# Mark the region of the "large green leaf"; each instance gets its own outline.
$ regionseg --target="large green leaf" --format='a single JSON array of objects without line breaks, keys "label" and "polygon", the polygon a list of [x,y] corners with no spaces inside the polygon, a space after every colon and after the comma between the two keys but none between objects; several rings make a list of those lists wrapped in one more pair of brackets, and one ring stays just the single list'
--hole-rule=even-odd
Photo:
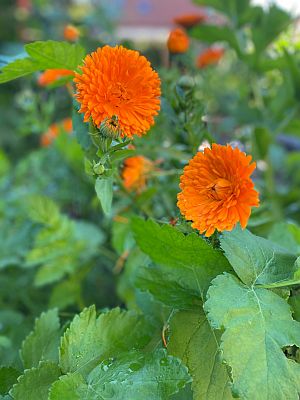
[{"label": "large green leaf", "polygon": [[182,311],[175,314],[170,321],[170,340],[168,344],[168,353],[181,359],[187,366],[193,379],[192,386],[194,399],[209,400],[227,400],[232,399],[230,387],[230,380],[224,364],[222,364],[219,348],[220,333],[212,330],[203,311],[199,309],[198,312],[192,311]]},{"label": "large green leaf", "polygon": [[51,386],[53,382],[57,380],[61,374],[59,367],[55,364],[50,362],[41,362],[38,367],[26,370],[23,375],[18,378],[18,383],[14,385],[10,393],[10,394],[14,400],[48,400],[48,393]]},{"label": "large green leaf", "polygon": [[69,375],[62,378],[52,386],[49,400],[74,400],[78,399],[93,400],[113,398],[115,400],[157,400],[168,399],[170,395],[176,393],[186,385],[191,380],[188,374],[187,369],[179,359],[167,355],[165,350],[159,350],[153,353],[144,354],[139,352],[133,352],[122,355],[113,360],[104,361],[91,372],[87,378],[86,383],[79,374]]},{"label": "large green leaf", "polygon": [[23,342],[21,352],[21,357],[23,362],[24,368],[28,369],[33,367],[37,367],[40,361],[49,361],[58,362],[58,355],[60,336],[60,326],[57,309],[53,309],[41,314],[41,316],[36,320],[34,329]]},{"label": "large green leaf", "polygon": [[71,44],[67,42],[61,42],[49,40],[47,41],[38,41],[25,45],[25,49],[29,56],[41,65],[42,65],[43,69],[64,69],[75,70],[82,63],[85,53],[83,47],[78,44]]},{"label": "large green leaf", "polygon": [[269,284],[291,278],[297,269],[294,265],[297,257],[286,249],[281,247],[270,241],[254,235],[247,230],[242,230],[239,226],[232,231],[224,233],[221,238],[221,246],[224,251],[227,258],[237,274],[245,284]]},{"label": "large green leaf", "polygon": [[162,267],[162,276],[171,276],[173,281],[177,281],[182,288],[192,290],[192,295],[197,293],[203,298],[207,290],[212,279],[222,272],[231,270],[226,259],[220,251],[213,248],[206,241],[196,234],[185,235],[172,226],[166,225],[160,225],[151,220],[146,221],[138,218],[133,219],[133,229],[138,246],[156,263]]},{"label": "large green leaf", "polygon": [[208,299],[205,306],[212,327],[218,329],[224,328],[225,332],[222,335],[221,347],[224,360],[232,368],[233,391],[243,399],[260,400],[270,399],[275,400],[298,400],[300,391],[300,365],[285,356],[282,348],[293,345],[300,346],[300,324],[292,319],[291,310],[286,301],[271,291],[266,289],[243,285],[238,279],[228,273],[215,278],[207,294]]},{"label": "large green leaf", "polygon": [[103,240],[102,232],[95,226],[86,222],[74,221],[67,216],[60,213],[58,208],[51,199],[41,196],[34,196],[29,203],[28,208],[29,214],[33,220],[44,225],[38,233],[35,238],[33,249],[27,255],[25,267],[30,268],[39,266],[35,279],[35,285],[40,286],[54,282],[59,280],[68,274],[72,274],[88,261],[92,259],[97,253],[97,247]]},{"label": "large green leaf", "polygon": [[142,316],[129,311],[125,312],[117,308],[102,314],[96,319],[96,311],[94,306],[84,310],[81,314],[76,316],[67,330],[61,342],[60,355],[60,365],[63,372],[79,372],[85,376],[102,360],[111,356],[118,354],[123,351],[129,350],[133,348],[143,348],[151,338],[151,330],[149,325]]},{"label": "large green leaf", "polygon": [[25,45],[25,49],[28,55],[26,55],[22,58],[13,60],[12,62],[2,67],[0,75],[0,83],[2,83],[27,75],[36,71],[48,69],[64,69],[75,70],[82,62],[85,53],[83,48],[78,44],[72,44],[65,42],[61,42],[49,40],[50,41],[38,41]]},{"label": "large green leaf", "polygon": [[16,382],[19,375],[20,375],[19,371],[18,371],[12,367],[0,367],[0,395],[5,395]]},{"label": "large green leaf", "polygon": [[135,281],[135,286],[143,291],[147,291],[152,294],[154,298],[173,308],[189,310],[191,309],[198,308],[201,300],[196,291],[182,287],[179,281],[173,277],[172,273],[167,275],[161,268],[155,267],[139,267],[136,274]]}]

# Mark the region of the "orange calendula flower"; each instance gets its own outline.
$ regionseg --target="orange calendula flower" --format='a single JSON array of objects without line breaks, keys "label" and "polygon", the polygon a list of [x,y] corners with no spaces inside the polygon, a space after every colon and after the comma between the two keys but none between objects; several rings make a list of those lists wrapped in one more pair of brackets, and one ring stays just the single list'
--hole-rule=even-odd
[{"label": "orange calendula flower", "polygon": [[157,115],[160,108],[160,80],[158,75],[151,67],[150,63],[145,57],[140,55],[137,51],[129,50],[121,46],[112,47],[108,46],[104,46],[86,57],[82,69],[82,74],[76,73],[74,81],[76,83],[77,91],[76,97],[81,106],[79,112],[84,113],[84,121],[88,121],[91,117],[95,125],[99,127],[104,120],[109,121],[113,119],[118,122],[118,127],[121,137],[125,136],[131,138],[134,134],[141,136],[147,132],[154,123],[154,116]]},{"label": "orange calendula flower", "polygon": [[178,207],[186,219],[192,221],[192,227],[197,229],[208,237],[216,231],[232,230],[238,222],[245,228],[251,213],[251,207],[257,207],[259,204],[258,192],[254,189],[254,185],[250,177],[257,165],[253,162],[251,164],[252,157],[239,150],[238,148],[233,148],[229,145],[225,146],[216,144],[213,144],[211,149],[205,147],[204,152],[198,152],[185,168],[180,180],[180,187],[182,191],[178,195]]},{"label": "orange calendula flower", "polygon": [[123,183],[125,188],[130,191],[136,190],[137,192],[141,192],[146,186],[147,178],[149,177],[149,173],[154,169],[154,163],[150,160],[143,156],[133,156],[135,157],[130,157],[125,160],[123,169],[122,174]]},{"label": "orange calendula flower", "polygon": [[56,139],[62,129],[64,131],[67,133],[72,133],[72,120],[71,118],[67,118],[58,123],[53,123],[48,129],[41,137],[41,138],[40,142],[42,147],[47,147],[52,144],[52,142]]},{"label": "orange calendula flower", "polygon": [[200,13],[196,14],[185,14],[174,18],[174,23],[179,25],[185,28],[190,28],[207,20],[207,15],[204,13]]},{"label": "orange calendula flower", "polygon": [[204,68],[210,65],[217,64],[223,56],[224,54],[224,49],[222,48],[213,48],[213,47],[207,49],[200,54],[197,59],[196,63],[198,68]]},{"label": "orange calendula flower", "polygon": [[75,41],[79,38],[80,34],[80,30],[73,25],[69,24],[64,27],[63,35],[65,40],[71,41]]},{"label": "orange calendula flower", "polygon": [[189,46],[189,38],[186,32],[181,28],[176,28],[170,32],[167,42],[167,46],[170,53],[184,53],[188,50]]},{"label": "orange calendula flower", "polygon": [[74,72],[70,70],[64,69],[50,69],[48,70],[47,70],[41,74],[40,75],[38,79],[38,84],[41,86],[46,86],[50,85],[54,83],[58,80],[63,78],[67,76],[74,75]]}]

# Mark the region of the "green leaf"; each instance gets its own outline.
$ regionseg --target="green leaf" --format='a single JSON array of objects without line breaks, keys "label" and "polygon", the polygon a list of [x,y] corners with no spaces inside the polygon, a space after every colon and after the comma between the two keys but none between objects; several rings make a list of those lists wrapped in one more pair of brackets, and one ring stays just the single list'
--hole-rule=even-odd
[{"label": "green leaf", "polygon": [[49,306],[50,308],[54,307],[58,307],[59,309],[63,309],[67,307],[76,303],[80,298],[81,294],[81,290],[80,281],[72,280],[69,280],[58,283],[53,289],[49,302]]},{"label": "green leaf", "polygon": [[37,368],[33,368],[25,371],[23,375],[18,378],[18,383],[14,385],[10,393],[14,400],[48,400],[48,393],[51,386],[53,382],[57,380],[61,374],[59,367],[55,364],[50,362],[41,362]]},{"label": "green leaf", "polygon": [[23,76],[30,74],[39,70],[40,68],[39,64],[36,61],[29,58],[25,58],[23,59],[18,59],[13,61],[9,64],[4,66],[0,71],[0,83],[4,83]]},{"label": "green leaf", "polygon": [[81,314],[76,316],[67,330],[61,342],[60,355],[60,365],[63,372],[79,372],[85,376],[102,360],[109,357],[132,348],[141,348],[145,346],[150,339],[151,331],[149,324],[147,324],[144,318],[130,311],[126,312],[116,308],[96,318],[96,311],[94,306],[84,310]]},{"label": "green leaf", "polygon": [[105,215],[110,215],[111,211],[113,194],[113,178],[111,175],[110,177],[104,178],[100,178],[100,177],[96,179],[95,188],[98,198],[100,201],[102,208],[103,211]]},{"label": "green leaf", "polygon": [[64,69],[75,70],[81,64],[85,55],[85,51],[81,45],[77,44],[71,44],[67,42],[62,42],[49,40],[47,41],[38,41],[25,45],[25,49],[31,58],[40,63],[43,67],[43,69]]},{"label": "green leaf", "polygon": [[60,336],[60,326],[57,309],[53,309],[41,314],[41,315],[35,322],[34,330],[27,336],[22,345],[21,356],[25,370],[33,367],[37,367],[40,361],[49,361],[58,362],[58,355]]},{"label": "green leaf", "polygon": [[273,4],[270,6],[268,11],[257,13],[256,17],[253,20],[252,36],[256,51],[258,54],[263,52],[267,47],[271,43],[272,43],[281,32],[286,29],[288,25],[292,22],[292,18],[287,12]]},{"label": "green leaf", "polygon": [[175,314],[170,321],[170,339],[168,345],[168,353],[181,359],[188,368],[193,379],[192,386],[194,395],[193,399],[214,400],[227,400],[232,399],[230,387],[230,380],[225,366],[222,362],[219,350],[219,345],[220,333],[213,331],[209,324],[205,315],[202,310],[198,309],[198,311],[182,311]]},{"label": "green leaf", "polygon": [[201,5],[207,7],[211,7],[225,14],[231,19],[231,23],[235,25],[241,25],[249,20],[249,15],[252,16],[251,12],[255,8],[250,6],[250,0],[193,0],[195,4]]},{"label": "green leaf", "polygon": [[61,42],[49,40],[50,41],[38,41],[25,45],[25,49],[28,55],[21,59],[17,59],[6,65],[1,69],[0,78],[0,84],[34,72],[36,71],[48,69],[64,69],[75,70],[81,64],[85,54],[84,49],[78,44],[71,44],[67,42]]},{"label": "green leaf", "polygon": [[131,157],[136,154],[136,151],[131,149],[126,149],[122,150],[114,151],[110,156],[111,161],[113,162],[121,160],[125,158]]},{"label": "green leaf", "polygon": [[200,40],[206,43],[212,44],[216,42],[226,42],[234,49],[235,49],[238,54],[242,53],[241,52],[240,46],[235,33],[233,29],[227,26],[203,25],[198,25],[191,30],[190,35],[195,38]]},{"label": "green leaf", "polygon": [[186,368],[179,359],[167,355],[165,351],[161,349],[153,353],[144,354],[139,352],[133,352],[116,357],[118,358],[104,361],[91,372],[85,384],[80,377],[71,375],[62,378],[52,386],[50,396],[50,400],[57,400],[61,399],[68,400],[79,399],[92,400],[113,398],[115,400],[155,400],[168,399],[171,395],[176,393],[191,381]]},{"label": "green leaf", "polygon": [[293,360],[287,358],[283,351],[283,347],[293,345],[300,346],[300,324],[292,319],[290,308],[286,301],[271,291],[253,286],[245,286],[236,278],[228,273],[214,279],[207,295],[208,299],[205,305],[209,320],[213,328],[218,329],[224,328],[226,332],[222,334],[221,348],[224,360],[232,368],[233,392],[245,400],[249,399],[263,400],[267,399],[278,400],[298,400],[300,389],[300,365]]},{"label": "green leaf", "polygon": [[10,388],[17,382],[17,379],[20,374],[21,373],[14,368],[12,367],[0,367],[0,395],[4,395],[9,392]]},{"label": "green leaf", "polygon": [[292,277],[296,269],[294,265],[297,257],[283,248],[278,246],[272,242],[252,234],[247,229],[242,230],[239,226],[232,231],[224,233],[221,238],[221,246],[224,251],[227,258],[237,274],[244,283],[249,285],[254,284],[271,284]]},{"label": "green leaf", "polygon": [[136,274],[135,282],[135,286],[142,291],[147,291],[152,294],[154,298],[173,308],[188,310],[195,309],[195,307],[199,308],[201,301],[199,294],[195,291],[189,290],[182,286],[172,274],[163,273],[162,269],[155,267],[139,267]]},{"label": "green leaf", "polygon": [[135,218],[132,225],[137,243],[141,250],[148,255],[156,263],[162,267],[162,275],[172,276],[172,281],[177,281],[182,288],[190,290],[204,298],[206,292],[212,279],[224,271],[229,271],[230,267],[226,259],[220,251],[212,248],[207,242],[195,233],[186,236],[175,228],[169,225],[159,225],[151,220],[145,221],[139,218]]},{"label": "green leaf", "polygon": [[99,244],[103,241],[103,233],[95,226],[85,222],[71,220],[70,218],[60,213],[58,208],[51,199],[41,196],[33,196],[28,206],[29,214],[33,220],[44,225],[36,235],[33,248],[27,255],[25,267],[28,268],[39,266],[35,279],[36,286],[42,286],[59,280],[68,274],[73,274],[85,263],[92,259],[97,253]]},{"label": "green leaf", "polygon": [[89,150],[92,145],[92,141],[91,138],[89,134],[89,124],[84,122],[83,119],[83,114],[78,112],[80,108],[80,104],[74,99],[73,101],[72,120],[73,131],[75,132],[76,138],[81,147],[85,150]]}]

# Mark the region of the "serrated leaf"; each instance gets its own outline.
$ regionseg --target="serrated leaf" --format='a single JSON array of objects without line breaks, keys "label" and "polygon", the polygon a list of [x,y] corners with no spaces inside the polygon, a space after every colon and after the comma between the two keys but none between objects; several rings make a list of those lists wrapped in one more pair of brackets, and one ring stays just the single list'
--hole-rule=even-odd
[{"label": "serrated leaf", "polygon": [[65,69],[74,70],[81,64],[83,59],[85,55],[85,52],[82,46],[78,44],[71,44],[67,42],[62,42],[49,40],[47,41],[38,41],[25,45],[25,49],[29,56],[38,62],[42,65],[44,69]]},{"label": "serrated leaf", "polygon": [[103,359],[133,348],[141,348],[145,346],[150,339],[151,330],[149,325],[142,316],[130,311],[121,311],[118,307],[106,313],[102,314],[96,319],[96,311],[94,306],[84,310],[81,314],[76,316],[67,330],[62,340],[60,350],[60,365],[64,373],[73,372],[80,372],[84,377]]},{"label": "serrated leaf", "polygon": [[182,311],[175,314],[170,321],[168,349],[168,353],[181,359],[188,368],[193,379],[192,386],[194,399],[209,400],[228,400],[233,398],[230,389],[230,380],[225,366],[222,362],[219,350],[220,333],[213,331],[209,324],[203,311],[199,309],[198,312],[192,311]]},{"label": "serrated leaf", "polygon": [[59,367],[55,364],[50,362],[41,362],[38,367],[26,370],[23,375],[18,378],[18,383],[14,385],[10,392],[10,394],[14,400],[48,400],[48,393],[51,386],[53,382],[57,380],[61,374]]},{"label": "serrated leaf", "polygon": [[107,215],[110,215],[111,211],[113,195],[113,178],[111,175],[110,177],[104,178],[98,178],[96,179],[95,188],[98,198],[100,201],[103,212]]},{"label": "serrated leaf", "polygon": [[180,285],[180,283],[170,274],[167,276],[160,268],[152,267],[140,267],[137,271],[134,282],[136,287],[143,291],[147,291],[152,294],[154,298],[171,307],[177,309],[191,310],[199,307],[201,300],[199,295],[196,291],[188,290]]},{"label": "serrated leaf", "polygon": [[252,234],[247,229],[242,230],[239,226],[232,231],[224,233],[221,238],[221,246],[224,251],[227,258],[237,274],[244,283],[249,285],[254,284],[269,284],[291,278],[296,270],[294,264],[297,257],[284,248],[278,246],[272,242]]},{"label": "serrated leaf", "polygon": [[61,399],[68,400],[78,399],[93,400],[111,398],[115,400],[157,400],[168,399],[172,394],[176,393],[191,381],[186,368],[179,359],[167,355],[165,350],[157,350],[156,352],[145,354],[138,352],[133,352],[119,356],[115,359],[104,361],[91,372],[85,384],[80,377],[71,375],[64,377],[53,385],[50,396],[50,400],[57,400]]},{"label": "serrated leaf", "polygon": [[148,255],[156,263],[162,267],[162,273],[171,276],[173,281],[177,281],[182,288],[191,289],[194,293],[198,293],[203,299],[212,279],[224,271],[229,271],[230,267],[227,260],[220,251],[213,248],[203,239],[195,234],[185,235],[170,225],[159,225],[155,222],[151,220],[146,221],[135,217],[132,225],[137,243],[141,250]]},{"label": "serrated leaf", "polygon": [[95,226],[87,222],[75,221],[60,213],[58,208],[54,202],[50,199],[42,196],[34,196],[28,206],[30,217],[44,225],[36,235],[33,248],[27,255],[25,267],[30,268],[40,266],[35,277],[35,285],[42,286],[59,280],[68,274],[72,274],[77,270],[85,263],[92,259],[97,253],[97,248],[104,238],[102,232]]},{"label": "serrated leaf", "polygon": [[20,374],[21,373],[14,368],[12,367],[0,367],[0,394],[3,395],[7,394],[12,386],[17,382],[17,379]]},{"label": "serrated leaf", "polygon": [[0,76],[0,84],[40,70],[51,69],[64,69],[75,70],[81,64],[85,54],[84,49],[78,44],[71,44],[67,42],[63,42],[48,40],[50,41],[38,41],[25,45],[25,49],[27,53],[22,59],[17,59],[6,65],[1,69]]},{"label": "serrated leaf", "polygon": [[40,361],[49,361],[58,362],[58,355],[60,335],[60,324],[57,309],[53,309],[41,314],[41,315],[35,322],[34,330],[27,336],[22,345],[21,352],[21,356],[25,370],[33,367],[37,367]]},{"label": "serrated leaf", "polygon": [[0,70],[0,83],[4,83],[17,78],[28,75],[39,70],[40,69],[40,65],[34,60],[29,58],[25,58],[23,59],[17,59],[6,65]]},{"label": "serrated leaf", "polygon": [[245,400],[263,400],[267,399],[278,400],[298,400],[300,391],[300,365],[285,356],[282,347],[294,345],[300,347],[300,324],[292,319],[290,308],[286,301],[271,291],[242,284],[238,279],[228,273],[214,279],[207,295],[208,299],[204,306],[212,327],[218,329],[224,328],[225,331],[222,335],[221,347],[224,360],[231,366],[233,383],[233,392]]}]

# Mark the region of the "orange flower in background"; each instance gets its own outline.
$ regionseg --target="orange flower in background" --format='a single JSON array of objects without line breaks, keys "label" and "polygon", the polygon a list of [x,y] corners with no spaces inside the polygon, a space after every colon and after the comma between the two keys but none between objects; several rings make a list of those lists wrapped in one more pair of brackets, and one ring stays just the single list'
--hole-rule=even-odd
[{"label": "orange flower in background", "polygon": [[70,133],[72,132],[73,128],[72,122],[72,118],[66,118],[62,121],[62,125],[65,132]]},{"label": "orange flower in background", "polygon": [[254,185],[250,177],[256,166],[255,162],[251,163],[252,157],[239,150],[238,148],[233,148],[229,145],[225,146],[216,144],[213,144],[211,149],[206,147],[203,152],[198,152],[185,168],[180,180],[180,187],[182,191],[178,195],[178,207],[186,219],[192,221],[192,227],[197,229],[202,233],[206,232],[205,236],[210,236],[216,231],[232,230],[238,222],[245,228],[251,213],[251,207],[257,207],[259,204],[258,192],[254,189]]},{"label": "orange flower in background", "polygon": [[52,144],[52,143],[58,136],[61,131],[65,131],[67,133],[72,133],[72,120],[71,118],[67,118],[58,123],[53,123],[48,129],[41,137],[41,138],[40,142],[42,147],[47,147]]},{"label": "orange flower in background", "polygon": [[167,46],[170,53],[184,53],[188,50],[189,46],[189,38],[186,32],[181,28],[176,28],[170,32],[167,42]]},{"label": "orange flower in background", "polygon": [[149,177],[149,173],[154,169],[154,163],[150,160],[143,156],[136,156],[128,158],[124,161],[124,166],[122,172],[122,176],[124,187],[130,191],[135,190],[140,193],[146,186],[147,178]]},{"label": "orange flower in background", "polygon": [[79,38],[80,34],[80,33],[79,29],[74,26],[70,24],[69,24],[64,27],[63,35],[65,40],[71,41],[75,41]]},{"label": "orange flower in background", "polygon": [[41,74],[40,75],[38,79],[38,84],[41,86],[46,86],[50,85],[54,83],[58,80],[65,77],[66,76],[74,75],[74,72],[70,70],[64,69],[50,69],[48,70],[47,70]]},{"label": "orange flower in background", "polygon": [[224,49],[222,48],[208,48],[199,55],[196,62],[198,68],[204,68],[210,65],[217,64],[223,56],[224,54]]},{"label": "orange flower in background", "polygon": [[41,137],[41,143],[42,147],[48,147],[55,139],[58,136],[59,132],[59,128],[57,124],[55,123],[53,123],[48,129]]},{"label": "orange flower in background", "polygon": [[207,15],[204,13],[200,13],[196,14],[187,14],[179,16],[175,18],[174,19],[174,23],[179,25],[185,28],[190,28],[207,20]]},{"label": "orange flower in background", "polygon": [[97,127],[106,119],[110,120],[114,117],[118,122],[121,137],[125,136],[131,138],[134,134],[141,136],[147,132],[154,123],[154,116],[157,115],[160,108],[160,80],[158,75],[151,67],[150,63],[145,57],[140,55],[137,51],[129,50],[121,46],[112,47],[107,46],[98,49],[86,57],[82,69],[82,74],[75,73],[75,80],[77,91],[76,97],[81,106],[79,112],[84,113],[84,121],[89,121],[90,116]]}]

